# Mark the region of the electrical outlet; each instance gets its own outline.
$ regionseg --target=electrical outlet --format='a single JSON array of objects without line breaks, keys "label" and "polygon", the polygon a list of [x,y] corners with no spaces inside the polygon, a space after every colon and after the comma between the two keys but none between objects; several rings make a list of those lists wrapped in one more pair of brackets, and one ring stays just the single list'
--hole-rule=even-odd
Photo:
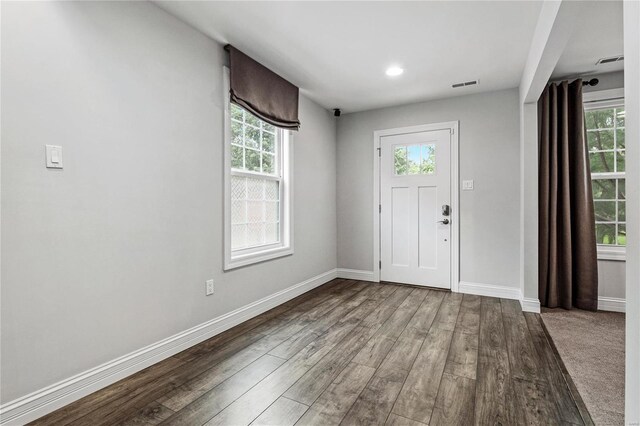
[{"label": "electrical outlet", "polygon": [[212,295],[214,292],[214,283],[213,279],[211,279],[206,281],[206,296]]},{"label": "electrical outlet", "polygon": [[463,182],[462,189],[466,191],[469,190],[473,190],[474,188],[474,181],[472,180],[463,180]]}]

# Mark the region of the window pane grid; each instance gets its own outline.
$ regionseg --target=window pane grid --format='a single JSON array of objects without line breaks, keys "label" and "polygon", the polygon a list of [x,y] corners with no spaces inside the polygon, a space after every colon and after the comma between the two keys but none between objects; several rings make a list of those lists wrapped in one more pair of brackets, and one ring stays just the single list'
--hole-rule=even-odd
[{"label": "window pane grid", "polygon": [[235,104],[231,104],[231,246],[232,250],[241,250],[281,243],[281,207],[280,196],[282,188],[282,179],[278,158],[280,149],[277,129],[254,116]]},{"label": "window pane grid", "polygon": [[586,115],[587,131],[587,139],[588,139],[592,172],[617,172],[624,171],[624,158],[625,154],[624,135],[624,108],[618,107],[614,108],[599,109],[587,111]]},{"label": "window pane grid", "polygon": [[586,111],[585,116],[587,128],[587,138],[589,146],[589,156],[591,167],[594,204],[596,235],[597,243],[601,245],[622,246],[626,245],[626,219],[624,163],[626,153],[624,135],[624,107],[610,107]]},{"label": "window pane grid", "polygon": [[278,155],[277,133],[275,127],[258,119],[235,104],[231,104],[232,158],[232,169],[248,171],[273,175],[279,175],[277,159]]},{"label": "window pane grid", "polygon": [[232,211],[231,215],[232,235],[232,249],[234,250],[272,244],[280,242],[280,190],[281,182],[277,180],[269,180],[232,175]]},{"label": "window pane grid", "polygon": [[612,153],[617,151],[619,150],[613,149],[592,149],[591,148],[590,153]]},{"label": "window pane grid", "polygon": [[[624,198],[624,178],[617,178],[603,182],[613,182],[613,188],[605,188],[608,198],[598,198],[598,194],[602,194],[602,188],[599,189],[594,186],[594,208],[596,219],[596,235],[598,244],[607,245],[626,245],[625,199]],[[610,189],[615,189],[615,192],[611,193]],[[592,182],[596,184],[597,180]]]},{"label": "window pane grid", "polygon": [[419,175],[417,174],[428,175],[435,174],[436,170],[436,165],[435,144],[414,144],[412,145],[399,145],[394,148],[394,170],[396,176],[405,175]]}]

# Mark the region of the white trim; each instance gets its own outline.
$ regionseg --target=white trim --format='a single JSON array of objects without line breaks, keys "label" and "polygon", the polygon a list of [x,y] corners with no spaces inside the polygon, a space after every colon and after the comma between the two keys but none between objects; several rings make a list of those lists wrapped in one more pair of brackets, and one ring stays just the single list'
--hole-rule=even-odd
[{"label": "white trim", "polygon": [[337,268],[337,277],[340,278],[358,280],[363,281],[378,282],[380,281],[375,279],[375,275],[373,271],[357,270],[353,269],[341,268]]},{"label": "white trim", "polygon": [[259,300],[143,348],[17,399],[0,406],[0,425],[23,424],[34,420],[100,389],[216,335],[337,277],[337,270],[333,269]]},{"label": "white trim", "polygon": [[452,191],[451,196],[451,204],[453,224],[451,234],[451,292],[459,292],[460,272],[460,243],[459,239],[460,231],[460,211],[459,194],[460,190],[459,175],[459,121],[450,122],[452,131],[451,144],[451,187]]},{"label": "white trim", "polygon": [[293,247],[278,247],[273,249],[261,250],[255,253],[251,253],[240,255],[234,255],[233,258],[226,262],[224,270],[227,271],[237,268],[273,259],[293,254]]},{"label": "white trim", "polygon": [[529,312],[540,313],[540,303],[538,299],[522,297],[522,293],[520,288],[495,285],[481,283],[465,282],[461,281],[459,285],[459,291],[462,293],[471,294],[489,297],[501,298],[515,300],[519,301],[523,312]]},{"label": "white trim", "polygon": [[519,288],[494,285],[461,281],[459,284],[459,292],[464,293],[477,295],[491,297],[519,300],[521,299],[521,292]]},{"label": "white trim", "polygon": [[626,312],[626,300],[621,298],[602,297],[598,297],[598,310],[606,311],[619,312]]},{"label": "white trim", "polygon": [[626,247],[622,246],[613,246],[597,245],[597,259],[599,260],[622,261],[626,261]]},{"label": "white trim", "polygon": [[[591,180],[617,179],[627,178],[626,177],[626,172],[596,172],[591,174]],[[594,151],[597,152],[611,152],[615,150],[604,150],[602,151]],[[615,201],[615,199],[610,199],[610,201]]]},{"label": "white trim", "polygon": [[[619,312],[626,312],[626,303],[625,299],[620,298],[602,297],[598,297],[598,310],[604,311]],[[540,303],[538,299],[526,298],[520,300],[523,311],[527,312],[531,312],[540,313]]]},{"label": "white trim", "polygon": [[522,298],[520,301],[522,311],[527,312],[539,313],[541,312],[540,307],[540,303],[538,299],[530,298]]},{"label": "white trim", "polygon": [[224,270],[231,264],[231,250],[229,242],[231,241],[231,227],[230,223],[231,211],[231,206],[228,201],[231,197],[231,181],[230,177],[231,149],[230,141],[231,135],[231,129],[230,102],[228,94],[230,89],[230,71],[228,67],[223,67],[223,95],[224,133],[223,146],[224,144],[223,167],[223,175],[224,197],[222,201],[223,209],[224,234],[223,236]]},{"label": "white trim", "polygon": [[373,168],[373,240],[374,244],[373,251],[373,281],[380,282],[380,218],[379,214],[380,196],[380,158],[379,153],[381,137],[386,136],[449,129],[451,133],[451,226],[451,291],[459,293],[459,229],[460,223],[459,202],[459,121],[448,122],[420,125],[374,131]]},{"label": "white trim", "polygon": [[[615,88],[617,89],[612,89],[596,91],[586,92],[583,93],[583,103],[591,103],[609,101],[618,101],[615,103],[620,104],[624,99],[624,88]],[[592,108],[590,104],[589,106],[585,106],[585,109],[589,109]]]},{"label": "white trim", "polygon": [[373,266],[374,282],[380,282],[380,273],[381,245],[380,240],[381,236],[380,223],[380,151],[380,140],[381,136],[378,131],[374,131],[373,150],[373,204],[372,208],[373,214]]}]

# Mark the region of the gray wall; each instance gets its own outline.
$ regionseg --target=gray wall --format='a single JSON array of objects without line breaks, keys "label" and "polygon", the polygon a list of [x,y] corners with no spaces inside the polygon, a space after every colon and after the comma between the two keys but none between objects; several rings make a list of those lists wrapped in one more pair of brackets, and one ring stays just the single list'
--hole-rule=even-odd
[{"label": "gray wall", "polygon": [[614,72],[599,74],[591,75],[583,77],[584,79],[599,78],[599,83],[595,86],[584,86],[582,91],[586,93],[591,92],[595,92],[604,90],[615,89],[624,87],[624,71],[618,71]]},{"label": "gray wall", "polygon": [[[295,137],[295,255],[226,273],[222,272],[222,170],[223,138],[222,83],[223,47],[147,2],[84,3],[80,2],[2,3],[2,67],[1,348],[1,399],[3,403],[160,340],[336,267],[336,163],[335,122],[330,113],[303,97],[300,104],[302,129]],[[44,144],[63,145],[65,170],[47,170],[44,165]],[[215,295],[205,298],[204,280],[215,278]]]},{"label": "gray wall", "polygon": [[338,267],[371,271],[373,260],[372,204],[373,200],[373,134],[375,130],[456,120],[460,120],[460,180],[474,179],[475,191],[460,191],[460,221],[461,281],[519,288],[519,131],[518,92],[516,88],[502,91],[447,99],[343,115],[338,122]]},{"label": "gray wall", "polygon": [[625,270],[626,262],[622,261],[598,260],[598,275],[599,279],[598,284],[598,295],[601,297],[605,297],[625,299],[626,272]]}]

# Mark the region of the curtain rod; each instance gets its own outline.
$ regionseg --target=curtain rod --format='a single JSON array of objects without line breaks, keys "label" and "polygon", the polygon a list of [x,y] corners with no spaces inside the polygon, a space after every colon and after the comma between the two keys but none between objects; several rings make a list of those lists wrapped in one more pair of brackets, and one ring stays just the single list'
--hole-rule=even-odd
[{"label": "curtain rod", "polygon": [[[588,80],[587,81],[586,79],[582,81],[583,86],[595,86],[599,83],[599,79],[597,78],[592,78]],[[559,79],[551,80],[547,83],[550,84],[555,83],[559,83],[566,80],[571,82],[581,77],[566,77]]]}]

